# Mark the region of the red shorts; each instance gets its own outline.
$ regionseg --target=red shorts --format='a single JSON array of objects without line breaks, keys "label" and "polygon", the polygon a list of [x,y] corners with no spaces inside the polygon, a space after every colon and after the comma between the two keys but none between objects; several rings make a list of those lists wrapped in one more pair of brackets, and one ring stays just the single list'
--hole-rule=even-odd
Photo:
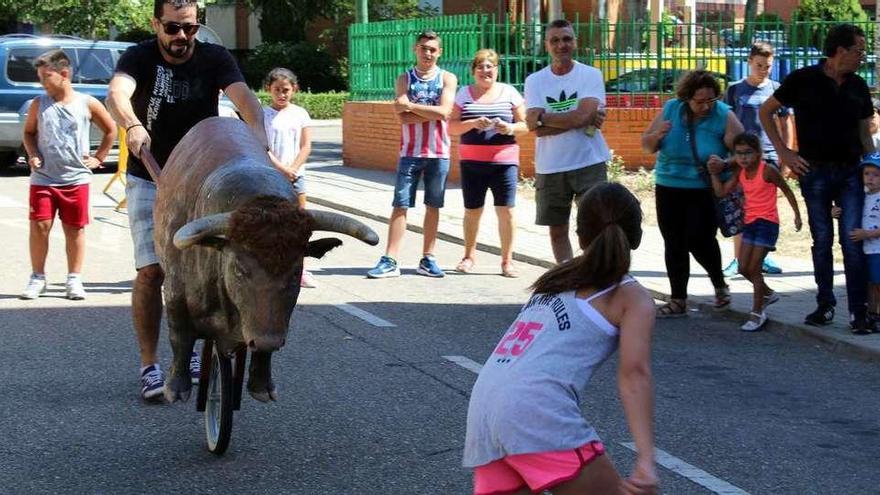
[{"label": "red shorts", "polygon": [[582,468],[604,453],[604,447],[601,442],[595,441],[584,445],[580,448],[558,451],[511,455],[474,469],[474,495],[504,494],[516,491],[527,485],[535,494],[550,489],[559,484],[574,479],[579,475]]},{"label": "red shorts", "polygon": [[64,224],[75,227],[83,227],[89,223],[89,184],[68,186],[47,186],[31,185],[29,198],[30,210],[29,219],[33,221],[42,221],[54,219],[56,211]]}]

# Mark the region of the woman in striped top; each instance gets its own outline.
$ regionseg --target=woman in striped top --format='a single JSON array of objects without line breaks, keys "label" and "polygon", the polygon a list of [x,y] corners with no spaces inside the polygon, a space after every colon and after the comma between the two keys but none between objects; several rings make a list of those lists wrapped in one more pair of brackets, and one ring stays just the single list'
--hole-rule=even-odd
[{"label": "woman in striped top", "polygon": [[498,218],[502,262],[501,271],[505,277],[517,277],[518,273],[512,262],[513,240],[515,230],[513,212],[518,178],[519,148],[515,136],[527,133],[524,101],[519,92],[510,85],[498,82],[498,54],[492,49],[483,49],[476,52],[472,64],[473,84],[463,87],[458,91],[449,124],[449,134],[460,136],[459,152],[461,168],[461,182],[465,208],[464,228],[465,254],[455,270],[464,273],[472,272],[475,263],[476,239],[487,191],[491,189]]}]

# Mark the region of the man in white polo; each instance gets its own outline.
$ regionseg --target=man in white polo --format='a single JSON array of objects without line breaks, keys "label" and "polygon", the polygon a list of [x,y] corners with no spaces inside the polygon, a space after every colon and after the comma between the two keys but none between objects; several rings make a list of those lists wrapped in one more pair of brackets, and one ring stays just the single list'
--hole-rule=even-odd
[{"label": "man in white polo", "polygon": [[601,72],[596,68],[582,64],[574,60],[577,44],[572,25],[567,20],[556,20],[548,24],[545,35],[545,48],[551,56],[551,65],[528,76],[525,82],[525,96],[527,108],[527,126],[537,134],[535,160],[536,178],[535,182],[537,207],[536,224],[548,226],[553,253],[557,263],[572,259],[573,252],[569,236],[569,222],[572,202],[578,199],[593,185],[606,181],[606,162],[612,158],[607,145],[596,124],[600,109],[605,100],[604,82]]}]

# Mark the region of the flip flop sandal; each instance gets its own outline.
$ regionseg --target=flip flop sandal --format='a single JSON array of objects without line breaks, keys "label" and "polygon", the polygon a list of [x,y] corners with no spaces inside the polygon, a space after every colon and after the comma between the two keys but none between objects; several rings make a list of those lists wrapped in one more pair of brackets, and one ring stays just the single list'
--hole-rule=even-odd
[{"label": "flip flop sandal", "polygon": [[501,275],[508,278],[518,278],[520,275],[518,269],[511,263],[505,263],[507,264],[502,264],[502,268]]},{"label": "flip flop sandal", "polygon": [[713,310],[718,311],[722,311],[728,309],[731,303],[731,298],[730,291],[728,287],[721,288],[715,288],[715,301],[713,305]]},{"label": "flip flop sandal", "polygon": [[462,273],[471,273],[475,264],[474,260],[470,258],[463,258],[456,267],[456,271]]},{"label": "flip flop sandal", "polygon": [[686,302],[682,302],[681,300],[671,299],[670,300],[656,309],[656,318],[678,318],[687,316]]}]

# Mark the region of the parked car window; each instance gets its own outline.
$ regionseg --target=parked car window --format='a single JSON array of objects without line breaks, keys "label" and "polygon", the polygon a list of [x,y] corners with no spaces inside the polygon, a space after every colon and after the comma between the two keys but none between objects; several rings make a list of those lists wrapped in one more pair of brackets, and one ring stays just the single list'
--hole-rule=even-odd
[{"label": "parked car window", "polygon": [[18,48],[10,51],[7,63],[7,77],[11,82],[26,83],[34,83],[38,82],[37,72],[33,65],[35,59],[40,55],[46,51],[42,48]]},{"label": "parked car window", "polygon": [[108,84],[113,75],[114,63],[111,51],[106,49],[95,49],[76,49],[78,62],[75,72],[74,82],[85,84]]}]

